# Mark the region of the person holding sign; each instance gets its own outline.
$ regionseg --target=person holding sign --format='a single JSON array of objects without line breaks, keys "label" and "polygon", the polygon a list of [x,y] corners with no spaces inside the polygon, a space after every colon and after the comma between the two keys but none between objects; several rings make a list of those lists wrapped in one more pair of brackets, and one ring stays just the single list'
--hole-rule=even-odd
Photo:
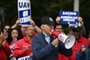
[{"label": "person holding sign", "polygon": [[[78,17],[78,22],[79,20],[78,24],[69,24],[69,27],[75,27],[73,26],[77,27],[78,26],[82,28],[81,32],[82,36],[84,36],[85,38],[86,34],[86,30],[84,24],[83,18],[82,17]],[[60,23],[61,17],[58,16],[56,19],[56,22],[59,23]]]},{"label": "person holding sign", "polygon": [[35,33],[35,28],[31,25],[27,27],[26,36],[23,37],[25,38],[23,38],[16,42],[16,43],[13,53],[15,57],[20,58],[27,56],[30,56],[31,58],[32,54],[32,38],[34,37]]},{"label": "person holding sign", "polygon": [[[41,32],[41,29],[37,26],[32,18],[30,20],[31,25],[33,25],[33,26],[38,33]],[[27,26],[21,25],[21,28],[18,30],[20,30],[22,35],[25,36],[26,35],[25,31],[27,30]],[[11,27],[12,29],[17,27],[20,23],[20,21],[21,20],[17,19],[14,25]]]}]

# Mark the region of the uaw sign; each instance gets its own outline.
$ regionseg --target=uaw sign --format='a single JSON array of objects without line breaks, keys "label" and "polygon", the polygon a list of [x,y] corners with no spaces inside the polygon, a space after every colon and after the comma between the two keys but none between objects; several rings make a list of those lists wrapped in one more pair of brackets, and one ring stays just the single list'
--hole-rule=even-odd
[{"label": "uaw sign", "polygon": [[20,20],[20,24],[26,26],[30,25],[31,12],[31,5],[29,0],[18,0],[18,16]]},{"label": "uaw sign", "polygon": [[59,13],[61,20],[60,18],[60,23],[63,24],[78,24],[79,23],[78,19],[79,15],[79,12],[67,11],[60,11],[60,13]]},{"label": "uaw sign", "polygon": [[29,56],[25,56],[25,57],[18,58],[18,60],[31,60],[33,59]]}]

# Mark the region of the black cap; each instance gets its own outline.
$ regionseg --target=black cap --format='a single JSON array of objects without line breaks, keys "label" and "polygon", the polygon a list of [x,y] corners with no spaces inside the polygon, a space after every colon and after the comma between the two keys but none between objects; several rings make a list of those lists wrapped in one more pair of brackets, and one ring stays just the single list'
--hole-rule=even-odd
[{"label": "black cap", "polygon": [[47,18],[43,18],[41,22],[42,24],[53,25],[54,25],[54,22],[52,18],[50,17],[45,17]]},{"label": "black cap", "polygon": [[77,26],[78,27],[70,27],[69,29],[73,31],[74,32],[80,32],[81,31],[81,27]]}]

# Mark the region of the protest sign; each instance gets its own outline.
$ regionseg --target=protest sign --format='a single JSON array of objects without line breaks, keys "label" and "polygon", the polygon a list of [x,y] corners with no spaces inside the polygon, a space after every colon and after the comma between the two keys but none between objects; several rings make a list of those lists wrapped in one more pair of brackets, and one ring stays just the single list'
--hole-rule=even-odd
[{"label": "protest sign", "polygon": [[60,23],[63,24],[78,24],[79,23],[78,19],[79,15],[79,12],[67,11],[60,11],[60,13],[59,13],[61,20],[60,18]]},{"label": "protest sign", "polygon": [[29,0],[18,0],[18,17],[20,20],[20,24],[26,26],[30,25],[31,12],[31,5]]}]

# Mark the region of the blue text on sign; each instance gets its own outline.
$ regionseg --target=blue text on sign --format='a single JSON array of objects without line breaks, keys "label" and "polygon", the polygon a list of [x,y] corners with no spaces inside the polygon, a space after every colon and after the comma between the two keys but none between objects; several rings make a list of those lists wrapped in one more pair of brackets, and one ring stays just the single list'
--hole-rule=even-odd
[{"label": "blue text on sign", "polygon": [[19,2],[19,7],[22,8],[29,8],[30,7],[30,3],[26,2]]}]

